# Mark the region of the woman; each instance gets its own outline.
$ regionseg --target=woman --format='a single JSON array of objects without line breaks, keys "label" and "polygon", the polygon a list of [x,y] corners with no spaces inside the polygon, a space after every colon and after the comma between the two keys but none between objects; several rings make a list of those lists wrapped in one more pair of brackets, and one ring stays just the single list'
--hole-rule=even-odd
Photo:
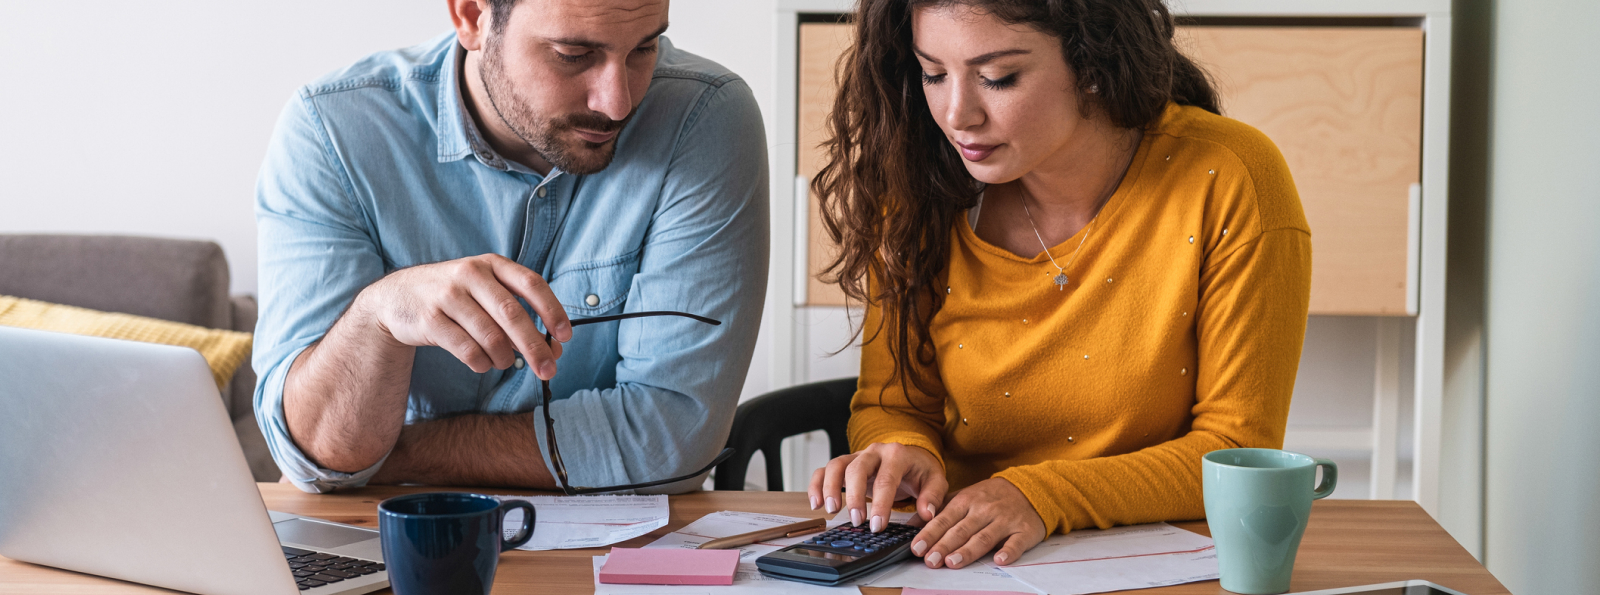
[{"label": "woman", "polygon": [[1288,169],[1274,145],[1252,127],[1219,116],[1216,96],[1202,72],[1173,48],[1174,22],[1160,0],[862,0],[855,45],[842,61],[841,88],[830,119],[829,162],[814,182],[828,232],[842,249],[829,270],[850,298],[866,303],[861,374],[849,428],[853,452],[816,471],[809,488],[813,508],[847,509],[853,521],[880,531],[899,497],[915,497],[915,510],[927,523],[911,547],[931,567],[964,567],[998,546],[994,562],[1007,565],[1054,531],[1204,517],[1199,461],[1205,452],[1231,447],[1281,447],[1309,304],[1310,236]]}]

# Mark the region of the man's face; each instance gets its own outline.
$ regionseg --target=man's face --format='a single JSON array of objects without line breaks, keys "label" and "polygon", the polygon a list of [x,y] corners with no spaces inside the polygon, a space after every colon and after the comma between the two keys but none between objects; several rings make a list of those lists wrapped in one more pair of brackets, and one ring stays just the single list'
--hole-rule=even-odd
[{"label": "man's face", "polygon": [[490,28],[479,69],[494,112],[519,137],[555,167],[572,174],[594,174],[609,165],[615,153],[617,137],[648,89],[656,62],[659,36],[667,26],[668,6],[667,0],[522,0],[516,3],[503,27]]}]

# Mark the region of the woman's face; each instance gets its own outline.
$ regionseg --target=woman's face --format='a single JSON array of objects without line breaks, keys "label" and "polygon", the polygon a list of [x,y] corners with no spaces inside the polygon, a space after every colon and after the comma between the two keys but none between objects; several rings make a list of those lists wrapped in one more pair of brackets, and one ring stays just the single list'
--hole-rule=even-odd
[{"label": "woman's face", "polygon": [[1015,180],[1064,150],[1088,127],[1080,114],[1075,87],[1076,79],[1066,62],[1058,39],[1027,26],[1010,25],[964,4],[919,8],[912,13],[913,47],[923,71],[924,91],[931,114],[961,156],[971,176],[984,183],[997,184]]}]

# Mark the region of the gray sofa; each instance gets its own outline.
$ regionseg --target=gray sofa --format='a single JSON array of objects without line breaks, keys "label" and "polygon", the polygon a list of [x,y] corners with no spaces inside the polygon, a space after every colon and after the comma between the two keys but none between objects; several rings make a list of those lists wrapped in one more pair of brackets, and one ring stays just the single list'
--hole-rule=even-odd
[{"label": "gray sofa", "polygon": [[[107,235],[0,235],[0,294],[100,310],[144,316],[208,327],[253,332],[258,310],[252,295],[229,296],[230,272],[221,247],[214,242]],[[254,416],[252,404],[256,376],[248,362],[237,370],[229,386],[221,394],[243,451],[257,481],[277,481],[281,475],[269,453]]]}]

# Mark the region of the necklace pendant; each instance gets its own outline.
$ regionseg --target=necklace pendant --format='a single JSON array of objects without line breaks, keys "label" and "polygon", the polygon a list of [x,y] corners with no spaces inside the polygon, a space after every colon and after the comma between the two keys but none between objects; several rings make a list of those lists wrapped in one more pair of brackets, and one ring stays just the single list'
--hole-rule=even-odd
[{"label": "necklace pendant", "polygon": [[1069,278],[1063,272],[1054,277],[1054,282],[1058,289],[1058,291],[1063,289],[1069,283]]}]

